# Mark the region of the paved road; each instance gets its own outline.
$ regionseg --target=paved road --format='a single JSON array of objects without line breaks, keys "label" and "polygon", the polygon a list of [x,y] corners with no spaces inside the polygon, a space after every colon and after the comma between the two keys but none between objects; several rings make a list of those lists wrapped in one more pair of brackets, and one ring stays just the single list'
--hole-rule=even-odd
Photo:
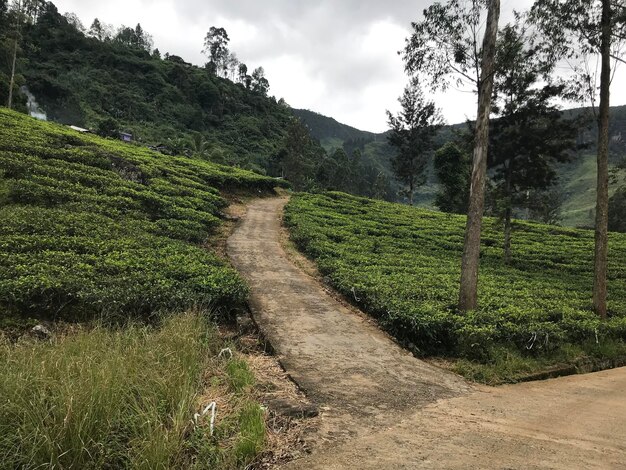
[{"label": "paved road", "polygon": [[368,321],[328,295],[318,283],[290,262],[280,243],[282,209],[287,200],[277,198],[259,200],[251,204],[243,221],[228,241],[228,253],[237,268],[251,285],[251,307],[256,320],[276,351],[284,368],[322,411],[321,427],[313,438],[315,450],[311,456],[291,463],[287,468],[318,469],[369,468],[373,469],[412,468],[626,468],[626,369],[498,388],[470,386],[463,379],[418,360],[398,346]]}]

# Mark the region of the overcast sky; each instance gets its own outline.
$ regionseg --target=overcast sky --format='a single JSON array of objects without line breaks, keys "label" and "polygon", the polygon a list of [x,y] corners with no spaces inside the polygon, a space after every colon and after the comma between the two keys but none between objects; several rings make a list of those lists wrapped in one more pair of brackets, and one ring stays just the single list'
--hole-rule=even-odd
[{"label": "overcast sky", "polygon": [[[205,35],[211,26],[225,27],[231,39],[230,48],[251,70],[259,65],[264,67],[271,86],[270,94],[284,98],[292,107],[309,109],[329,116],[360,129],[379,132],[386,130],[385,109],[397,110],[397,99],[408,80],[404,73],[402,59],[397,55],[410,31],[410,22],[418,19],[430,0],[264,0],[97,0],[53,0],[61,13],[75,12],[88,28],[95,17],[109,24],[133,26],[138,23],[155,38],[155,46],[162,52],[178,55],[191,62],[202,66],[206,61],[201,52]],[[452,91],[436,96],[437,104],[441,107],[448,123],[457,123],[476,116],[476,99],[474,94]],[[531,4],[532,0],[504,0],[502,4],[504,21],[509,18],[513,8],[520,9]],[[626,103],[626,88],[615,85],[611,102],[616,105]],[[625,83],[626,73],[620,71],[615,84]]]}]

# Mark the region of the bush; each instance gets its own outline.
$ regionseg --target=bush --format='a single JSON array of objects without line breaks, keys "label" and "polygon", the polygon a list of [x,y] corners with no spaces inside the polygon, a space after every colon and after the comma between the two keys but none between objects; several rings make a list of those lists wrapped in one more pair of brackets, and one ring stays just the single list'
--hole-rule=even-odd
[{"label": "bush", "polygon": [[267,191],[277,185],[276,180],[242,170],[186,158],[165,156],[140,147],[80,134],[60,126],[40,122],[7,110],[0,110],[0,213],[3,223],[0,227],[0,308],[14,316],[75,320],[84,320],[103,315],[108,317],[147,316],[158,310],[185,309],[196,305],[232,308],[245,301],[247,291],[244,283],[233,269],[199,245],[219,223],[220,211],[226,204],[220,195],[220,189]]},{"label": "bush", "polygon": [[497,220],[487,218],[484,225],[480,285],[480,308],[465,315],[458,312],[456,306],[465,221],[464,217],[423,210],[335,193],[320,195],[299,195],[291,200],[286,209],[285,220],[291,231],[292,238],[304,252],[316,260],[320,270],[337,289],[379,320],[382,326],[418,353],[456,356],[484,362],[493,361],[493,353],[505,347],[524,357],[544,357],[553,355],[569,344],[596,344],[626,340],[626,236],[616,234],[611,237],[609,249],[609,322],[603,322],[593,314],[590,288],[593,277],[593,233],[589,231],[554,227],[515,220],[512,267],[503,263],[503,240]]}]

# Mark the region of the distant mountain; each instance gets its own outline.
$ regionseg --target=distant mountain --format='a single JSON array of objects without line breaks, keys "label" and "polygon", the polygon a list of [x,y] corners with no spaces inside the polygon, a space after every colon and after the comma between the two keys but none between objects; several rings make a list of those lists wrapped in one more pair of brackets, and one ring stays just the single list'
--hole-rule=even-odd
[{"label": "distant mountain", "polygon": [[[591,144],[588,149],[580,152],[569,163],[559,166],[560,184],[564,194],[563,215],[563,225],[574,226],[592,226],[594,218],[596,173],[595,158],[595,142],[597,134],[593,122],[591,110],[587,108],[577,108],[564,111],[564,115],[569,118],[577,117],[584,113],[588,113],[590,117],[588,124],[580,128],[580,140]],[[369,161],[378,163],[392,178],[390,160],[394,154],[394,150],[387,142],[386,133],[378,134],[359,130],[334,119],[309,110],[294,109],[293,113],[308,127],[312,135],[328,152],[342,146],[348,151],[358,147]],[[626,156],[626,106],[611,107],[611,162],[615,164]],[[426,184],[421,188],[416,198],[417,204],[421,206],[432,207],[437,189],[437,182],[430,162]],[[465,123],[446,126],[441,130],[436,147],[440,147],[454,138],[455,133],[464,127]],[[611,191],[615,190],[623,181],[612,182]]]}]

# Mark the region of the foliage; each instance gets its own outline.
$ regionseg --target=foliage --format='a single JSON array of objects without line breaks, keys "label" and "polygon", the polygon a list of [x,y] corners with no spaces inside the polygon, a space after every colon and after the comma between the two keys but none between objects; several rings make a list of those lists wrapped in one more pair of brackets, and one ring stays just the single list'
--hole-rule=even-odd
[{"label": "foliage", "polygon": [[403,55],[406,70],[409,75],[427,78],[432,89],[446,89],[451,83],[457,86],[469,85],[477,92],[481,82],[482,32],[481,28],[486,20],[485,2],[481,0],[448,0],[444,3],[436,2],[423,11],[423,20],[412,23],[412,35],[407,39]]},{"label": "foliage", "polygon": [[463,244],[465,217],[423,210],[335,193],[321,195],[298,195],[288,204],[285,218],[294,241],[310,256],[315,259],[321,272],[333,286],[377,319],[383,327],[420,354],[441,354],[488,362],[497,347],[510,348],[527,357],[546,357],[567,345],[626,340],[626,237],[617,234],[610,237],[609,276],[609,310],[612,317],[604,323],[592,313],[590,286],[593,266],[593,232],[555,227],[520,221],[512,222],[517,234],[512,244],[512,259],[509,267],[501,263],[503,237],[496,219],[486,219],[481,258],[481,303],[478,310],[461,316],[456,309],[459,273],[459,260]]},{"label": "foliage", "polygon": [[[264,416],[258,404],[251,402],[251,388],[243,390],[226,389],[231,372],[239,367],[237,359],[221,360],[216,358],[222,345],[215,331],[209,327],[203,313],[188,313],[167,318],[157,328],[131,324],[117,331],[99,327],[36,344],[0,345],[0,356],[3,366],[0,381],[0,469],[47,467],[74,469],[89,468],[244,468],[262,448],[265,433]],[[208,423],[201,420],[195,430],[191,418],[202,406],[197,397],[207,383],[222,382],[227,393],[222,398],[229,398],[230,411],[218,410],[215,436],[210,436]],[[253,446],[242,453],[240,446]],[[202,447],[194,448],[194,443],[202,443]]]},{"label": "foliage", "polygon": [[427,101],[418,84],[414,84],[406,87],[402,96],[399,100],[402,109],[396,117],[387,111],[389,124],[391,131],[388,137],[390,143],[398,152],[391,162],[396,179],[405,187],[409,204],[413,205],[413,197],[416,187],[424,183],[429,151],[431,150],[436,133],[443,123],[443,119],[434,103]]},{"label": "foliage", "polygon": [[469,155],[461,150],[456,144],[449,142],[438,150],[435,154],[434,160],[435,170],[439,184],[439,191],[436,197],[435,204],[441,211],[445,212],[463,214],[467,212],[469,192],[471,165]]},{"label": "foliage", "polygon": [[609,201],[609,230],[619,232],[626,233],[626,187],[622,187],[613,195]]},{"label": "foliage", "polygon": [[533,34],[529,34],[524,25],[519,22],[513,25],[507,25],[501,32],[497,50],[496,61],[498,73],[495,77],[493,111],[499,118],[491,124],[489,163],[491,170],[492,195],[496,200],[496,213],[504,220],[505,240],[505,261],[509,261],[510,253],[511,223],[514,208],[529,207],[531,202],[538,202],[529,194],[544,192],[557,184],[558,176],[555,165],[569,161],[575,150],[579,125],[576,121],[564,120],[554,101],[564,95],[564,86],[553,84],[552,75],[555,65],[543,42]]},{"label": "foliage", "polygon": [[204,48],[202,52],[208,56],[211,71],[216,74],[221,69],[228,65],[227,63],[229,55],[228,45],[230,41],[228,34],[224,28],[213,27],[211,27],[204,40]]},{"label": "foliage", "polygon": [[210,230],[219,223],[219,211],[225,204],[217,188],[265,191],[284,183],[242,170],[183,157],[169,157],[135,146],[85,135],[5,110],[0,110],[0,168],[5,195],[0,211],[3,222],[0,232],[0,308],[6,313],[25,316],[80,319],[103,315],[111,316],[146,315],[161,309],[183,309],[196,305],[232,306],[245,300],[246,288],[239,276],[221,260],[195,244],[205,240]]},{"label": "foliage", "polygon": [[[575,76],[570,83],[570,97],[590,102],[595,105],[598,91],[598,75],[597,66],[592,65],[600,51],[601,45],[602,11],[603,0],[536,0],[530,12],[530,18],[539,28],[550,44],[550,50],[554,61],[565,57]],[[626,7],[621,1],[609,1],[610,12],[609,16],[610,42],[612,67],[625,60],[623,46],[626,40],[624,14]]]},{"label": "foliage", "polygon": [[[62,16],[51,2],[47,2],[34,21],[28,22],[23,29],[23,39],[18,57],[18,78],[15,93],[20,98],[19,109],[25,111],[25,100],[18,92],[19,86],[26,84],[51,120],[96,130],[100,122],[112,119],[119,123],[118,130],[132,133],[138,141],[171,149],[180,138],[187,141],[197,132],[201,133],[215,152],[224,155],[225,163],[249,169],[267,170],[269,160],[281,150],[291,116],[289,109],[279,105],[276,100],[265,96],[269,85],[261,73],[257,72],[258,83],[239,83],[216,76],[206,69],[191,65],[179,57],[167,54],[163,60],[148,51],[151,42],[150,35],[140,27],[122,28],[116,33],[112,27],[95,20],[88,33],[83,33],[66,17]],[[10,64],[4,57],[13,50],[7,42],[12,33],[9,27],[0,29],[0,96],[5,104]],[[0,14],[0,27],[4,20]]]}]

